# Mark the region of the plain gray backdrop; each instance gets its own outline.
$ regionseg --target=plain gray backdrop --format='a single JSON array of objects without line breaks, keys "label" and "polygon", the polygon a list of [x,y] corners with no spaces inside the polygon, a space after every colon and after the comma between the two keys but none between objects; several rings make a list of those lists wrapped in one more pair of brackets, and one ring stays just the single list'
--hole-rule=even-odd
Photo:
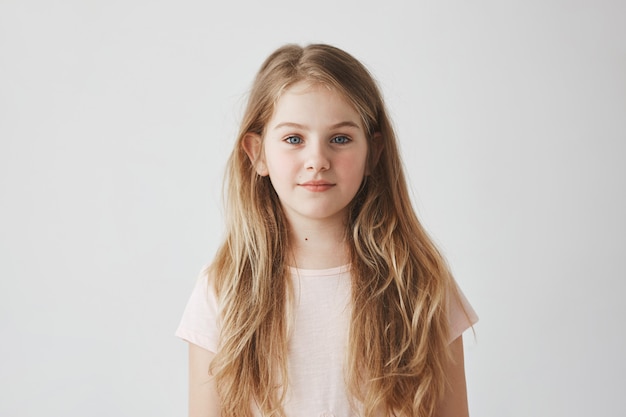
[{"label": "plain gray backdrop", "polygon": [[266,56],[283,43],[327,42],[343,48],[365,63],[379,81],[395,124],[420,217],[447,258],[460,285],[481,317],[475,336],[466,333],[466,364],[470,409],[473,417],[618,415],[626,387],[624,273],[626,241],[626,3],[622,1],[308,1],[61,1],[0,0],[0,416],[186,416],[187,344],[172,336],[199,270],[212,258],[222,235],[221,178],[253,76]]}]

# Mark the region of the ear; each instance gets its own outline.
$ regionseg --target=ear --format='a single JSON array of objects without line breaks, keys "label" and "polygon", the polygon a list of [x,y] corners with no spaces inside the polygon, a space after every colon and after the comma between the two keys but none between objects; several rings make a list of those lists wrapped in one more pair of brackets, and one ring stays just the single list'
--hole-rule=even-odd
[{"label": "ear", "polygon": [[242,146],[244,150],[248,156],[257,173],[261,176],[266,176],[270,174],[265,163],[262,150],[262,140],[261,136],[255,133],[247,133],[243,138],[242,142]]},{"label": "ear", "polygon": [[366,175],[370,175],[372,171],[377,164],[380,158],[381,154],[383,150],[383,138],[381,132],[375,132],[372,136],[370,144],[371,148],[370,149],[368,165],[366,171]]}]

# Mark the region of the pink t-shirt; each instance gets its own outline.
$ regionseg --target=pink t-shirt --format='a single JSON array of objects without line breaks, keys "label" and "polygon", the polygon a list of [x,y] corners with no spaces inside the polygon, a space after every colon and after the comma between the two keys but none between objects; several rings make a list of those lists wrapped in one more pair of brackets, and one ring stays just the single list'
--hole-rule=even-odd
[{"label": "pink t-shirt", "polygon": [[[355,416],[359,414],[352,409],[344,381],[344,358],[347,346],[350,316],[351,280],[349,266],[320,270],[291,269],[296,303],[293,328],[289,343],[288,367],[289,371],[289,390],[284,409],[287,415],[308,416]],[[214,292],[209,289],[207,277],[203,274],[198,280],[190,298],[176,333],[178,337],[212,352],[217,352],[219,344],[218,304]],[[449,308],[450,342],[455,339],[479,319],[459,289],[461,305],[453,301]]]}]

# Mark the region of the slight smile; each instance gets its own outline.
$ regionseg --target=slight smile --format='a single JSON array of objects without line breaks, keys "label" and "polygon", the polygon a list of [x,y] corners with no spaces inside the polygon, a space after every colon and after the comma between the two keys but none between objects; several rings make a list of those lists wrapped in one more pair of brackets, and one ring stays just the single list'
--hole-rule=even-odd
[{"label": "slight smile", "polygon": [[300,186],[312,192],[321,192],[326,191],[331,188],[335,186],[335,184],[322,180],[314,180],[310,181],[306,181],[308,182],[297,184]]}]

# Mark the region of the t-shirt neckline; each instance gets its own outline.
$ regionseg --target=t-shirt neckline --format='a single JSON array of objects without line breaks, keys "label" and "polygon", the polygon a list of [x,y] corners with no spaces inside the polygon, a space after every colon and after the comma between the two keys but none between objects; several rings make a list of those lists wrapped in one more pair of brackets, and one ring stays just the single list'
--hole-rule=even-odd
[{"label": "t-shirt neckline", "polygon": [[336,267],[321,269],[303,269],[290,266],[290,272],[295,275],[302,276],[328,276],[337,275],[348,272],[351,264],[347,264]]}]

